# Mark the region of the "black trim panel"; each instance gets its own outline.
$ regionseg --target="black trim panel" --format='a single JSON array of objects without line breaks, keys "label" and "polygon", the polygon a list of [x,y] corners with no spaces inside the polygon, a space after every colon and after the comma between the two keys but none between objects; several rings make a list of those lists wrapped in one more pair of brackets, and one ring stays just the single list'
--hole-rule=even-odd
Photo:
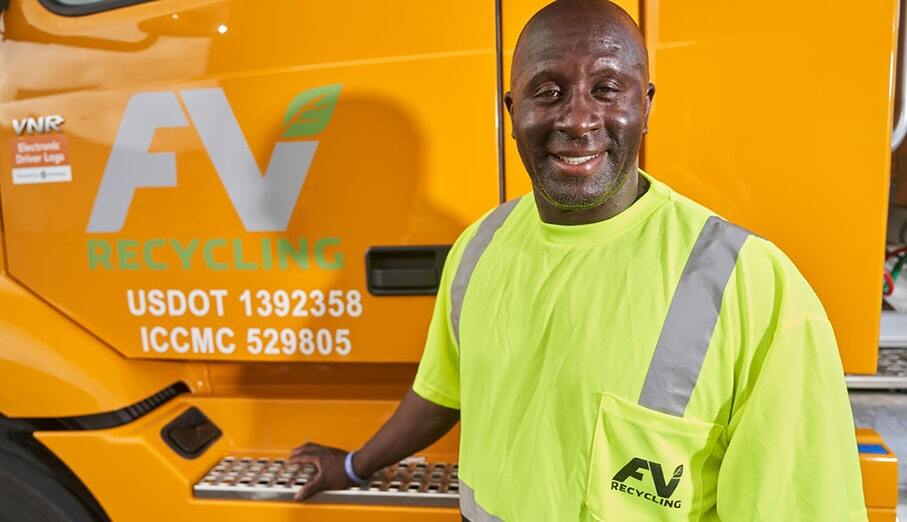
[{"label": "black trim panel", "polygon": [[64,431],[105,429],[120,426],[133,421],[143,416],[177,396],[190,391],[189,387],[183,382],[177,382],[142,400],[129,406],[113,411],[89,415],[53,418],[11,418],[5,419],[22,427],[27,427],[32,431]]},{"label": "black trim panel", "polygon": [[215,442],[221,437],[222,433],[219,427],[215,424],[199,409],[193,406],[184,411],[161,430],[161,436],[164,441],[174,452],[187,459],[194,459],[201,455]]},{"label": "black trim panel", "polygon": [[55,14],[66,16],[83,16],[148,2],[153,0],[104,0],[87,4],[77,5],[66,4],[56,0],[38,0],[44,7]]}]

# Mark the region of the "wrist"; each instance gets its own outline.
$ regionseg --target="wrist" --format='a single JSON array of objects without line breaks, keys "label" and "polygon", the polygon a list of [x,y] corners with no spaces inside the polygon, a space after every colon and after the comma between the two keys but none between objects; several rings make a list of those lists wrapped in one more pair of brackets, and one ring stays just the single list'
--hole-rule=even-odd
[{"label": "wrist", "polygon": [[346,454],[344,465],[345,471],[348,478],[353,482],[359,485],[363,485],[369,483],[369,478],[358,475],[353,465],[353,460],[356,454],[354,450]]},{"label": "wrist", "polygon": [[354,454],[351,458],[351,469],[358,477],[370,479],[373,473],[368,467],[368,460],[367,455],[363,454],[361,448],[353,452]]}]

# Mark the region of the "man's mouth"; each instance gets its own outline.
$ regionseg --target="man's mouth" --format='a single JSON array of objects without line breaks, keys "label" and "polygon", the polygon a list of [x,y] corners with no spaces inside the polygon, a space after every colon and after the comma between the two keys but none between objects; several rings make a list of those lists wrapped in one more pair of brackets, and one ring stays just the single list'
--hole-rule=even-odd
[{"label": "man's mouth", "polygon": [[577,156],[569,155],[562,155],[556,154],[555,156],[562,161],[571,165],[580,165],[584,163],[588,162],[600,156],[600,152],[599,154]]},{"label": "man's mouth", "polygon": [[563,175],[574,176],[589,176],[597,172],[603,159],[605,156],[605,152],[601,152],[571,151],[572,152],[550,153],[550,156],[553,160],[557,170]]}]

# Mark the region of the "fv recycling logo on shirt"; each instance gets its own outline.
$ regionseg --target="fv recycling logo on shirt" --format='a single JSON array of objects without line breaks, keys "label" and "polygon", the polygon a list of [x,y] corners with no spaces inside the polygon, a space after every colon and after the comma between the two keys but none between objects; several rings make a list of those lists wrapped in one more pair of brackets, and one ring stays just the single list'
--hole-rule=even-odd
[{"label": "fv recycling logo on shirt", "polygon": [[[638,457],[634,457],[613,476],[611,484],[611,490],[619,491],[629,495],[639,497],[664,507],[678,509],[682,508],[680,499],[670,500],[680,482],[683,474],[683,465],[677,465],[670,480],[666,480],[663,470],[663,466],[658,462],[650,461]],[[644,470],[648,472],[655,491],[651,492],[636,486],[626,484],[627,480],[632,478],[639,482],[645,482]]]}]

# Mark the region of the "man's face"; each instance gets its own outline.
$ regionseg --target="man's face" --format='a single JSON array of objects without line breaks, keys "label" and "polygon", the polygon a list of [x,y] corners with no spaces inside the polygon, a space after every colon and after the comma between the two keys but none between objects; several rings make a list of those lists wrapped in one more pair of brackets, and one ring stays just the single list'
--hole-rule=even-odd
[{"label": "man's face", "polygon": [[548,23],[528,33],[515,58],[511,92],[504,98],[513,121],[513,136],[536,191],[551,205],[564,210],[591,208],[606,202],[618,192],[631,173],[635,173],[637,156],[642,135],[645,131],[654,87],[648,81],[643,49],[627,34],[625,28],[607,24],[579,24],[572,27]]}]

